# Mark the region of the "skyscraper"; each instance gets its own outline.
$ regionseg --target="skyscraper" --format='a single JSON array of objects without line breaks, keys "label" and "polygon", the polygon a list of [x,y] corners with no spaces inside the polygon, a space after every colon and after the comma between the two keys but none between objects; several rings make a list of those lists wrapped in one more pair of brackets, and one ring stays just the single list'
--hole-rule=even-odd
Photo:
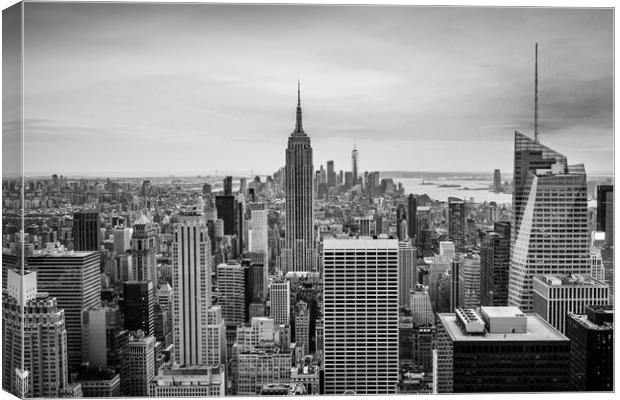
[{"label": "skyscraper", "polygon": [[481,267],[481,278],[480,287],[481,305],[486,306],[508,306],[508,287],[510,256],[510,223],[505,221],[495,223],[493,232],[486,232],[482,239],[480,255]]},{"label": "skyscraper", "polygon": [[64,309],[67,338],[68,360],[69,369],[74,370],[79,366],[82,360],[82,311],[101,305],[100,254],[94,251],[74,252],[67,251],[62,248],[50,248],[37,252],[27,258],[28,267],[32,270],[37,272],[37,283],[39,292],[47,292],[51,297],[55,297],[59,309]]},{"label": "skyscraper", "polygon": [[399,306],[408,308],[410,292],[416,287],[416,260],[417,262],[416,248],[412,247],[408,241],[399,241],[398,257],[399,255],[398,264],[398,282]]},{"label": "skyscraper", "polygon": [[515,131],[515,165],[513,201],[514,209],[514,225],[512,238],[508,304],[519,308],[526,313],[532,311],[532,277],[536,275],[559,274],[588,274],[590,270],[590,236],[588,228],[586,172],[583,165],[567,165],[566,157]]},{"label": "skyscraper", "polygon": [[570,379],[573,390],[590,391],[612,391],[614,378],[613,322],[614,312],[612,305],[604,306],[587,305],[583,313],[569,313],[566,322],[566,336],[571,340],[570,353]]},{"label": "skyscraper", "polygon": [[501,173],[500,169],[495,169],[494,171],[493,184],[493,188],[494,192],[498,193],[502,191],[501,178]]},{"label": "skyscraper", "polygon": [[327,183],[329,187],[335,187],[336,185],[336,174],[334,168],[334,162],[333,160],[329,160],[328,162],[327,160]]},{"label": "skyscraper", "polygon": [[584,314],[586,305],[600,306],[609,304],[609,289],[608,285],[589,276],[574,275],[570,276],[555,275],[533,276],[533,311],[539,315],[564,335],[568,313]]},{"label": "skyscraper", "polygon": [[[28,397],[59,397],[62,390],[66,388],[68,383],[67,344],[67,332],[65,328],[64,311],[58,307],[56,299],[45,293],[37,293],[36,272],[27,272],[23,275],[10,269],[8,273],[8,290],[3,293],[2,308],[2,351],[3,389],[16,395],[24,394]],[[20,373],[24,376],[23,371],[27,371],[28,386],[20,389],[16,374]]]},{"label": "skyscraper", "polygon": [[221,313],[227,326],[243,324],[246,319],[246,292],[245,288],[246,268],[234,261],[224,264],[217,265],[217,277],[218,303],[221,307]]},{"label": "skyscraper", "polygon": [[279,325],[290,325],[290,281],[287,280],[283,282],[273,282],[270,287],[270,300],[271,304],[270,313],[270,317]]},{"label": "skyscraper", "polygon": [[456,313],[438,314],[439,322],[437,340],[437,381],[439,393],[515,392],[550,391],[564,391],[569,389],[569,340],[536,314],[525,314],[515,307],[481,307],[480,311],[469,309],[457,309]]},{"label": "skyscraper", "polygon": [[226,364],[226,329],[224,321],[222,317],[221,306],[217,305],[209,308],[207,312],[207,345],[208,349],[207,356],[207,365],[214,366],[212,365]]},{"label": "skyscraper", "polygon": [[415,197],[413,194],[409,194],[407,201],[407,217],[408,235],[410,239],[414,239],[417,233],[417,202]]},{"label": "skyscraper", "polygon": [[390,239],[346,239],[344,240],[324,240],[323,253],[324,283],[323,291],[324,311],[324,379],[325,394],[342,394],[347,391],[352,391],[358,394],[395,394],[398,381],[399,366],[398,359],[398,241]]},{"label": "skyscraper", "polygon": [[352,186],[353,186],[357,185],[358,181],[358,151],[355,145],[354,144],[354,148],[352,152],[352,181],[353,179]]},{"label": "skyscraper", "polygon": [[303,131],[299,85],[298,87],[298,99],[295,129],[289,137],[286,151],[285,180],[285,231],[286,247],[291,253],[291,260],[286,261],[291,264],[283,266],[286,270],[299,271],[310,271],[315,269],[314,250],[315,245],[313,207],[313,153],[309,136]]},{"label": "skyscraper", "polygon": [[613,230],[614,230],[613,226],[614,222],[613,217],[613,185],[599,185],[597,188],[597,231],[605,232],[605,242],[613,246]]},{"label": "skyscraper", "polygon": [[73,249],[76,251],[99,251],[100,239],[100,227],[99,212],[95,211],[78,211],[73,214],[73,225],[72,229],[73,243]]},{"label": "skyscraper", "polygon": [[130,331],[136,331],[141,330],[146,336],[154,334],[154,309],[155,299],[154,286],[152,281],[128,281],[123,284],[123,300],[124,328]]},{"label": "skyscraper", "polygon": [[181,213],[182,222],[176,224],[174,231],[172,277],[173,285],[173,334],[175,362],[182,365],[197,365],[204,364],[207,359],[207,330],[206,317],[207,311],[211,304],[211,259],[210,244],[207,228],[199,213]]},{"label": "skyscraper", "polygon": [[297,345],[303,346],[303,354],[310,354],[309,345],[309,328],[310,318],[309,311],[307,303],[303,301],[299,301],[296,305],[295,310],[295,341]]},{"label": "skyscraper", "polygon": [[143,332],[139,332],[130,336],[125,360],[128,365],[126,378],[127,395],[145,397],[149,395],[149,385],[156,375],[154,355],[155,339],[153,335],[145,336]]},{"label": "skyscraper", "polygon": [[465,204],[463,200],[452,197],[451,196],[448,200],[448,234],[449,240],[453,242],[457,253],[464,252],[465,250]]},{"label": "skyscraper", "polygon": [[131,237],[131,253],[134,273],[132,280],[139,281],[152,281],[154,285],[157,285],[156,260],[157,247],[156,234],[154,226],[145,215],[141,215],[139,219],[133,223],[133,233]]}]

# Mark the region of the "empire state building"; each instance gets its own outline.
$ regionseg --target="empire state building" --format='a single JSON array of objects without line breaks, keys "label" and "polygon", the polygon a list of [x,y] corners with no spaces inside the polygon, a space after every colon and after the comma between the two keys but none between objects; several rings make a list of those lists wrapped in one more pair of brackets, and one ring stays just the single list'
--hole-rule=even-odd
[{"label": "empire state building", "polygon": [[315,245],[314,235],[313,196],[313,169],[312,149],[310,139],[303,130],[299,83],[298,84],[298,98],[295,129],[288,138],[288,146],[286,150],[285,181],[285,242],[286,246],[283,250],[282,266],[283,272],[294,271],[311,271],[315,269],[314,249]]}]

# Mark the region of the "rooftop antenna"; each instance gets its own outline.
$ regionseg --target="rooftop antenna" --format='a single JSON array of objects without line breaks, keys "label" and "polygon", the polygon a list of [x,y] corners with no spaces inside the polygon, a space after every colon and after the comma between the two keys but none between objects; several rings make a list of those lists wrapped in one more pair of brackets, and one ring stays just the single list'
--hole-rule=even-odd
[{"label": "rooftop antenna", "polygon": [[535,89],[534,122],[534,131],[535,141],[538,142],[538,42],[535,45]]}]

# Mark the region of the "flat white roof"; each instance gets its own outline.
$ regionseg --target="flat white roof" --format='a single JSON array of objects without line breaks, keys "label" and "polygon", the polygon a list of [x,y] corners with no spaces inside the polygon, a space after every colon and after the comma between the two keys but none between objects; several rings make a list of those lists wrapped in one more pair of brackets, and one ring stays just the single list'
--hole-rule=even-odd
[{"label": "flat white roof", "polygon": [[536,314],[526,314],[527,320],[527,333],[487,333],[483,335],[466,335],[457,324],[456,320],[457,318],[455,314],[445,313],[440,313],[438,316],[452,340],[461,342],[466,341],[476,342],[491,341],[510,341],[517,342],[521,341],[525,342],[530,341],[567,341],[570,340]]},{"label": "flat white roof", "polygon": [[394,249],[398,250],[399,246],[397,239],[326,239],[323,244],[323,250],[332,249]]},{"label": "flat white roof", "polygon": [[498,317],[509,317],[522,316],[525,314],[518,308],[513,306],[495,307],[490,307],[484,306],[480,308],[491,318]]}]

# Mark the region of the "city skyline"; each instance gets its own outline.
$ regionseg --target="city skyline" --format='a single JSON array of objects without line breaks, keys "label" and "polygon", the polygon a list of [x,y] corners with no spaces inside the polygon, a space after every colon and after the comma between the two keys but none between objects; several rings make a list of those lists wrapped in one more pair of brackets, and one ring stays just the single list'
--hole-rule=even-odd
[{"label": "city skyline", "polygon": [[[613,163],[612,106],[612,17],[604,9],[388,7],[120,4],[56,4],[27,3],[24,23],[30,27],[25,39],[25,174],[57,171],[66,175],[136,171],[198,174],[219,169],[273,171],[285,164],[281,156],[282,142],[290,133],[296,80],[301,79],[307,132],[313,139],[316,167],[334,159],[336,170],[350,169],[350,154],[355,142],[360,153],[360,170],[411,170],[458,171],[511,170],[510,158],[513,131],[533,132],[534,43],[539,42],[540,140],[588,166],[588,172],[611,172]],[[17,127],[8,108],[2,126],[8,132]],[[88,156],[93,143],[105,157]],[[230,157],[227,151],[233,149],[244,157]],[[78,38],[70,33],[77,28],[84,33]],[[11,102],[11,93],[5,93],[5,101]]]}]

